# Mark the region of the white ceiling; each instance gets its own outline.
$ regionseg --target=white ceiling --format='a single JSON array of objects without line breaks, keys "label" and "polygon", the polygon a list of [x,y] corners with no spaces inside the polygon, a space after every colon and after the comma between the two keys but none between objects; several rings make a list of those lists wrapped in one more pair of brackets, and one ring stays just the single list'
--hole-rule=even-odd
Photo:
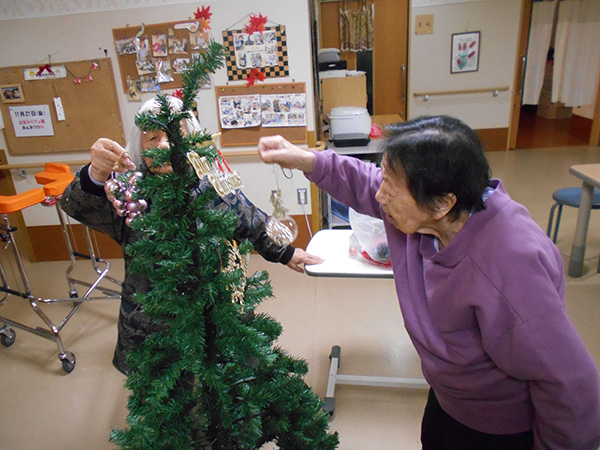
[{"label": "white ceiling", "polygon": [[0,20],[26,19],[66,15],[110,11],[158,6],[163,6],[189,3],[200,4],[199,0],[0,0]]}]

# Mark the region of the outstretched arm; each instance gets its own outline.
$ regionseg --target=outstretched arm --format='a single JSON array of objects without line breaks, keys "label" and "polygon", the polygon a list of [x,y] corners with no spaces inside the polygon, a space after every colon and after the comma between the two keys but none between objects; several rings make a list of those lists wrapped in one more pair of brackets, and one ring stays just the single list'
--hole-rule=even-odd
[{"label": "outstretched arm", "polygon": [[277,164],[284,168],[293,169],[298,169],[306,173],[312,172],[314,168],[314,163],[315,157],[313,153],[302,149],[292,144],[284,138],[280,136],[261,137],[258,143],[258,151],[261,158],[266,164]]},{"label": "outstretched arm", "polygon": [[295,248],[295,250],[291,260],[287,264],[288,267],[293,270],[302,273],[304,272],[303,265],[321,264],[324,260],[317,256],[307,253],[303,250],[299,248]]}]

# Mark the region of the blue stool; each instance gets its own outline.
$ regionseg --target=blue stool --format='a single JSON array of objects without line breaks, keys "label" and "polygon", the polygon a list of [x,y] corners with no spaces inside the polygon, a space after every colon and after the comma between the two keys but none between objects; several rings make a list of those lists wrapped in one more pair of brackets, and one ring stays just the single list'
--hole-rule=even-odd
[{"label": "blue stool", "polygon": [[[555,202],[550,210],[547,231],[548,238],[551,234],[555,210],[558,206],[558,212],[552,238],[553,241],[556,245],[558,231],[563,207],[564,205],[576,208],[579,208],[582,188],[572,187],[574,188],[565,188],[557,190],[553,193],[553,198]],[[600,190],[594,188],[591,209],[600,209]]]}]

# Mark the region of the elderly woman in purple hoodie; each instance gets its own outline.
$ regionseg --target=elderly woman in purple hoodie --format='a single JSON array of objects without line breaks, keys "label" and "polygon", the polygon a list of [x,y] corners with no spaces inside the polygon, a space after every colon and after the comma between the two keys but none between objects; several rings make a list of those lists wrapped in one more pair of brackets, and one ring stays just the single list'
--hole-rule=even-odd
[{"label": "elderly woman in purple hoodie", "polygon": [[278,136],[261,138],[258,151],[265,162],[302,170],[307,178],[338,200],[361,213],[384,219],[397,292],[405,326],[422,362],[423,375],[431,387],[422,422],[421,438],[424,450],[507,449],[597,450],[600,443],[600,382],[596,366],[566,314],[564,299],[565,279],[560,252],[531,218],[526,208],[511,199],[499,180],[490,178],[490,169],[476,133],[461,121],[447,116],[422,117],[388,127],[381,167],[329,151],[304,151]]}]

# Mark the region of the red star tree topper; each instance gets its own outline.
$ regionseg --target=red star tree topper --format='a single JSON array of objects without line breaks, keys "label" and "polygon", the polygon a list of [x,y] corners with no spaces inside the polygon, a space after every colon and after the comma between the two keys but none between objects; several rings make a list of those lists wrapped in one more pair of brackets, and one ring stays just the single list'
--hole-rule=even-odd
[{"label": "red star tree topper", "polygon": [[261,32],[265,30],[264,26],[267,21],[267,17],[259,13],[259,16],[251,15],[250,18],[250,23],[246,25],[246,33],[251,34],[254,32]]}]

